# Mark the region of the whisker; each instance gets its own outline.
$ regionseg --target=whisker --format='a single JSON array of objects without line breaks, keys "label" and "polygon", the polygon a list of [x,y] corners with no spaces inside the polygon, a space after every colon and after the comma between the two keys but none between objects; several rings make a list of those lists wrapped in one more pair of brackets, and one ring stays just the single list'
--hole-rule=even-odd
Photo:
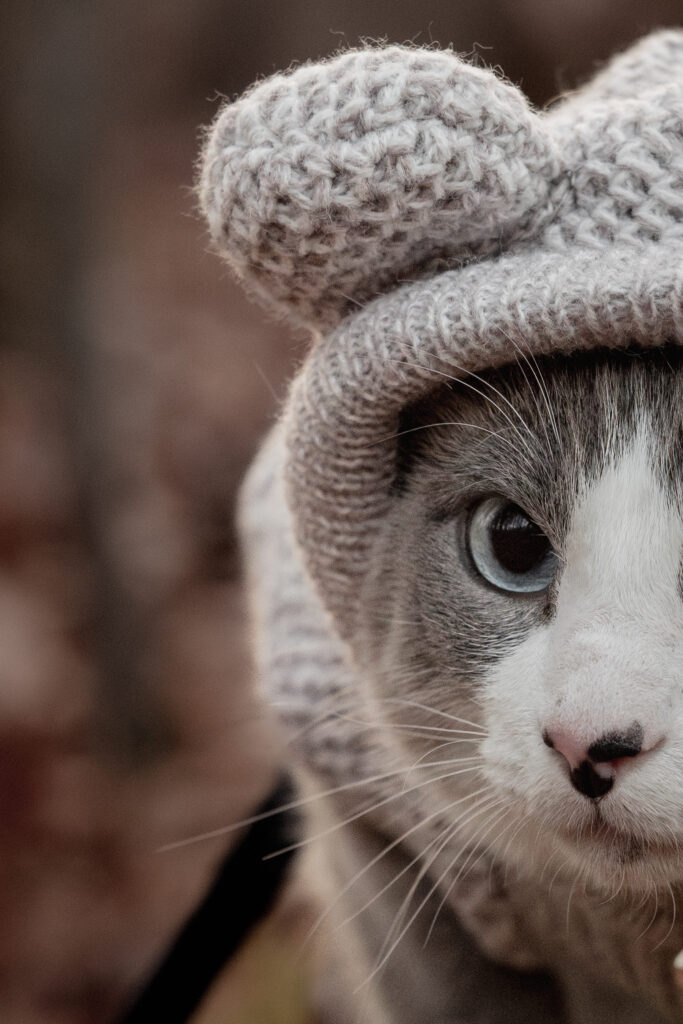
[{"label": "whisker", "polygon": [[[410,766],[406,773],[408,777],[413,770],[420,768],[442,766],[453,764],[463,764],[469,762],[477,762],[477,766],[484,764],[484,759],[482,755],[468,755],[425,762],[421,759]],[[435,752],[433,750],[422,756],[425,757]]]},{"label": "whisker", "polygon": [[[643,893],[637,903],[633,902],[631,907],[633,915],[642,909],[645,905],[648,899],[649,893],[647,889],[644,889]],[[632,899],[635,900],[635,893]]]},{"label": "whisker", "polygon": [[395,915],[393,922],[386,935],[379,952],[376,963],[378,963],[389,946],[393,938],[402,926],[411,903],[423,879],[456,833],[462,827],[476,814],[485,813],[498,802],[498,798],[491,794],[492,787],[488,787],[488,795],[483,796],[460,815],[451,826],[444,829],[436,838],[436,848],[428,858],[424,858],[424,850],[421,858],[423,862]]},{"label": "whisker", "polygon": [[495,431],[482,425],[465,421],[448,420],[426,424],[422,424],[407,428],[375,440],[363,446],[365,448],[370,448],[380,444],[400,438],[416,432],[443,427],[458,427],[480,431],[488,436],[497,438],[511,447],[515,451],[517,450],[509,438],[499,431]]},{"label": "whisker", "polygon": [[656,919],[658,913],[659,905],[659,895],[657,887],[654,887],[655,905],[652,916],[646,927],[645,931],[638,936],[638,940],[639,939],[644,936],[653,924]]},{"label": "whisker", "polygon": [[[409,837],[436,817],[449,811],[454,807],[482,793],[490,791],[490,786],[485,786],[479,790],[461,797],[442,807],[438,808],[387,845],[377,854],[347,882],[321,916],[316,922],[304,941],[308,942],[312,935],[319,927],[334,907],[362,876],[395,848]],[[444,831],[449,831],[455,823],[451,822],[417,855],[361,908],[341,922],[334,930],[339,930],[353,921],[378,899],[424,856],[424,853],[440,839]]]},{"label": "whisker", "polygon": [[[422,762],[424,758],[431,756],[444,747],[454,745],[461,742],[469,742],[469,740],[454,739],[456,740],[446,740],[438,744],[422,755],[413,763],[408,770],[408,773]],[[476,758],[480,758],[483,760],[482,755],[472,755],[461,759],[464,760],[470,760]]]},{"label": "whisker", "polygon": [[484,761],[482,757],[476,755],[471,757],[446,759],[437,761],[427,762],[420,766],[420,768],[433,767],[460,764],[469,761],[476,761],[477,763],[462,769],[461,774],[470,772],[479,771]]},{"label": "whisker", "polygon": [[[559,450],[562,450],[562,444],[554,409],[553,409],[548,389],[533,352],[529,350],[526,354],[509,334],[503,330],[502,332],[506,338],[513,346],[522,357],[529,367],[535,378],[544,401],[549,420],[550,420]],[[540,420],[544,422],[544,416]]]},{"label": "whisker", "polygon": [[671,897],[672,907],[672,918],[670,926],[663,938],[655,945],[651,951],[653,953],[663,945],[666,943],[674,928],[676,921],[676,901],[671,884],[667,881],[667,887]]},{"label": "whisker", "polygon": [[404,698],[375,698],[378,702],[395,704],[413,707],[432,713],[458,723],[467,725],[473,728],[478,729],[483,731],[479,724],[452,714],[417,701],[411,700]]},{"label": "whisker", "polygon": [[[391,360],[401,365],[411,366],[428,372],[432,372],[453,382],[468,388],[485,400],[503,416],[517,436],[531,460],[534,456],[524,436],[510,417],[501,406],[481,390],[473,385],[467,378],[472,377],[499,394],[498,389],[475,373],[453,364],[456,370],[460,370],[468,376],[459,378],[429,366],[405,360]],[[519,413],[504,396],[500,396],[512,409],[520,419],[530,437],[537,443],[537,439]]]},{"label": "whisker", "polygon": [[[344,692],[334,694],[327,698],[333,706],[328,708],[319,715],[309,721],[303,726],[288,735],[287,740],[287,745],[293,745],[307,734],[323,723],[328,721],[334,716],[334,707],[342,704],[349,699],[349,694],[354,692],[351,686],[349,687],[344,688]],[[299,706],[298,703],[290,701],[271,701],[269,706],[280,709],[295,708]]]},{"label": "whisker", "polygon": [[[298,809],[319,800],[347,791],[393,778],[404,774],[407,769],[403,767],[336,786],[320,793],[315,793],[284,804],[277,808],[233,822],[227,825],[189,837],[167,843],[158,848],[157,852],[162,853],[169,852],[197,842],[220,837],[286,811]],[[450,773],[427,781],[436,781],[450,777]],[[398,792],[394,797],[403,796],[403,792]],[[427,784],[423,781],[420,786]]]},{"label": "whisker", "polygon": [[[548,405],[547,389],[537,365],[532,366],[528,356],[508,333],[503,332],[505,337],[515,349],[515,361],[525,381],[529,393],[533,398],[540,413],[541,411],[538,405],[538,397],[524,367],[522,360],[526,363],[533,375],[538,388],[547,406],[546,410],[552,422],[557,442],[560,448],[560,442],[554,412]],[[544,433],[548,455],[552,456],[552,449],[545,416],[540,414],[539,419]]]},{"label": "whisker", "polygon": [[485,830],[480,832],[475,845],[444,894],[434,914],[424,941],[424,946],[426,946],[432,934],[439,915],[454,887],[460,879],[466,876],[486,853],[486,848],[482,850],[478,858],[470,865],[470,861],[486,836],[503,819],[510,809],[506,805],[499,814],[493,813],[482,826]]},{"label": "whisker", "polygon": [[379,726],[396,730],[409,730],[415,734],[442,734],[485,738],[487,734],[479,731],[475,732],[470,730],[458,730],[445,727],[424,725],[417,723],[397,723],[389,721],[374,722],[355,718],[347,714],[338,713],[334,716],[340,720],[346,721],[352,724],[374,728]]},{"label": "whisker", "polygon": [[570,912],[573,896],[583,869],[579,869],[576,874],[569,891],[567,902],[565,917],[565,931],[568,938],[569,935],[570,923]]},{"label": "whisker", "polygon": [[621,877],[618,886],[612,891],[610,895],[603,900],[599,902],[598,906],[606,906],[617,897],[623,886],[625,879],[625,872],[623,866],[621,866]]},{"label": "whisker", "polygon": [[548,887],[548,897],[550,897],[552,890],[552,888],[561,870],[565,865],[566,861],[560,862],[560,864],[554,875],[552,877]]},{"label": "whisker", "polygon": [[507,855],[510,847],[519,833],[528,823],[530,816],[528,812],[524,812],[522,816],[521,820],[516,828],[509,838],[501,857],[503,863],[507,864]]},{"label": "whisker", "polygon": [[[363,732],[371,732],[379,730],[385,732],[395,731],[407,736],[422,740],[432,738],[440,738],[444,730],[439,731],[436,736],[432,737],[430,731],[427,727],[414,727],[408,724],[394,724],[380,720],[376,721],[357,720],[345,715],[338,714],[331,716],[341,721],[347,721],[357,726],[356,735],[360,736]],[[478,734],[464,733],[451,742],[455,743],[465,743],[472,744],[484,738]],[[457,731],[453,730],[446,731],[457,735]]]},{"label": "whisker", "polygon": [[349,824],[391,802],[426,786],[476,770],[478,766],[464,768],[424,780],[406,789],[399,790],[364,808],[321,832],[308,836],[303,839],[264,856],[265,861],[295,850],[300,849],[337,831]]},{"label": "whisker", "polygon": [[[403,926],[399,935],[392,943],[390,948],[382,956],[380,953],[381,958],[367,978],[355,991],[359,991],[367,985],[372,980],[385,964],[423,908],[441,885],[444,879],[449,872],[460,854],[458,854],[439,877],[413,913],[405,926]],[[489,807],[484,810],[492,809]]]}]

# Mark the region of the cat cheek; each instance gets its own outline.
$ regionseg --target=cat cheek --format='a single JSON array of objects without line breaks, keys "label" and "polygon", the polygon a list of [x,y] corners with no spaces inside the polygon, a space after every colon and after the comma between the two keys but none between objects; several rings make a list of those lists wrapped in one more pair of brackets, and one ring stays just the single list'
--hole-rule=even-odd
[{"label": "cat cheek", "polygon": [[528,804],[533,804],[540,779],[547,773],[542,761],[546,752],[543,744],[540,712],[545,702],[545,693],[542,668],[547,658],[548,642],[547,629],[539,628],[530,633],[518,647],[484,675],[481,687],[488,736],[482,747],[487,773],[490,779]]}]

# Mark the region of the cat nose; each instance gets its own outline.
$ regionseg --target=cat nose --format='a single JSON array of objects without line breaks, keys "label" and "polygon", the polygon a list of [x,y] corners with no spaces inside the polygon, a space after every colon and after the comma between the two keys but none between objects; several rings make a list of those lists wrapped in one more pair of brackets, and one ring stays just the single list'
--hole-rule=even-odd
[{"label": "cat nose", "polygon": [[634,722],[626,730],[617,730],[604,734],[593,742],[588,744],[570,731],[559,728],[543,731],[543,743],[562,754],[568,764],[570,771],[570,781],[576,790],[590,799],[597,799],[605,795],[613,786],[618,768],[617,762],[621,759],[636,757],[642,750],[644,731],[640,723]]},{"label": "cat nose", "polygon": [[626,757],[635,757],[641,752],[643,741],[643,728],[637,721],[625,732],[610,733],[605,735],[591,745],[588,749],[588,758],[595,763],[602,763]]}]

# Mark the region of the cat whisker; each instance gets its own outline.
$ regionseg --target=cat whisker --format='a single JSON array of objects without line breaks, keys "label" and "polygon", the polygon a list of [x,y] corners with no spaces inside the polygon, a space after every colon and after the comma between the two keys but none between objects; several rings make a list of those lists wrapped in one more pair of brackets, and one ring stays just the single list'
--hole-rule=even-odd
[{"label": "cat whisker", "polygon": [[676,899],[671,885],[667,880],[667,887],[670,895],[672,904],[672,918],[670,926],[666,933],[658,943],[652,948],[651,952],[653,953],[663,945],[665,944],[673,931],[676,921]]},{"label": "cat whisker", "polygon": [[636,943],[645,937],[645,936],[655,922],[659,907],[659,894],[657,886],[653,884],[655,903],[652,915],[644,929],[638,935],[635,940]]},{"label": "cat whisker", "polygon": [[422,881],[453,836],[477,814],[486,812],[498,803],[499,798],[494,795],[482,796],[474,805],[469,807],[452,823],[443,830],[437,838],[438,842],[436,848],[428,858],[424,857],[425,850],[417,860],[422,859],[421,866],[401,903],[379,951],[377,961],[380,961],[395,935],[401,928],[413,898]]},{"label": "cat whisker", "polygon": [[[386,846],[377,854],[359,871],[352,878],[335,897],[333,901],[314,925],[314,931],[318,928],[330,911],[364,874],[395,848],[405,841],[411,835],[435,818],[446,813],[456,806],[468,800],[472,800],[480,794],[490,791],[490,786],[485,786],[480,789],[461,797],[444,806],[439,808],[417,823]],[[336,926],[335,931],[342,929],[363,913],[378,899],[394,885],[402,876],[419,862],[430,848],[441,839],[445,831],[449,832],[459,819],[454,822],[450,822],[427,846],[408,863],[366,903],[359,909]]]},{"label": "cat whisker", "polygon": [[[562,448],[562,444],[559,432],[556,416],[550,400],[548,389],[535,357],[531,352],[524,352],[522,348],[516,343],[512,336],[503,330],[504,337],[507,339],[528,366],[534,376],[545,405],[547,416],[550,421],[556,441],[558,446],[558,450]],[[521,371],[527,379],[523,369],[518,359],[517,361]],[[545,417],[541,416],[540,421],[545,424]]]},{"label": "cat whisker", "polygon": [[[437,890],[438,890],[460,855],[459,853],[451,862],[430,889],[411,916],[408,921],[401,929],[400,933],[393,941],[389,949],[385,953],[380,952],[379,962],[374,967],[371,973],[356,991],[360,991],[364,987],[368,985],[388,960],[406,933],[421,911]],[[485,808],[489,810],[492,808]]]},{"label": "cat whisker", "polygon": [[565,917],[565,932],[568,938],[569,937],[570,925],[570,915],[571,905],[574,893],[584,868],[579,868],[576,874],[568,893]]},{"label": "cat whisker", "polygon": [[[484,761],[483,757],[475,755],[471,757],[446,759],[437,761],[426,762],[418,767],[422,768],[461,764],[470,761],[475,761],[477,763],[462,769],[462,774],[475,771],[479,771]],[[407,784],[408,776],[413,769],[409,769],[404,784],[404,788]]]},{"label": "cat whisker", "polygon": [[417,701],[404,698],[374,698],[375,702],[395,704],[402,706],[410,706],[464,725],[470,726],[474,729],[482,730],[482,728],[479,724],[452,714],[443,710]]},{"label": "cat whisker", "polygon": [[549,898],[551,895],[553,886],[556,880],[562,869],[566,865],[566,860],[561,862],[559,866],[550,881],[547,892]]},{"label": "cat whisker", "polygon": [[[637,903],[633,902],[632,905],[632,911],[635,915],[641,908],[645,906],[649,897],[649,893],[648,889],[644,889],[643,893]],[[635,902],[635,894],[633,894],[633,899]]]},{"label": "cat whisker", "polygon": [[492,815],[483,825],[474,843],[475,843],[468,857],[460,868],[444,894],[435,911],[423,944],[426,947],[436,925],[440,913],[447,901],[455,885],[470,872],[487,852],[487,846],[482,850],[474,862],[470,863],[471,859],[479,848],[486,837],[504,818],[509,811],[509,807],[504,807],[500,813]]},{"label": "cat whisker", "polygon": [[[301,739],[320,725],[330,720],[334,716],[334,711],[333,707],[327,707],[325,711],[307,722],[306,725],[288,735],[287,740],[288,745],[294,745]],[[344,692],[326,698],[326,702],[328,701],[335,706],[342,705],[348,700],[348,693]],[[279,709],[285,709],[299,706],[291,702],[283,701],[271,701],[271,707]],[[345,689],[351,691],[351,686]]]},{"label": "cat whisker", "polygon": [[417,425],[382,437],[367,444],[363,447],[369,448],[421,431],[435,428],[456,427],[481,431],[489,437],[494,437],[502,441],[512,447],[516,451],[512,442],[500,431],[495,431],[478,424],[466,421],[452,420],[448,420],[424,424]]},{"label": "cat whisker", "polygon": [[[423,740],[440,738],[444,734],[444,730],[432,734],[428,727],[414,728],[408,724],[401,724],[395,725],[389,722],[380,721],[358,720],[350,716],[343,715],[338,713],[327,717],[325,722],[318,723],[321,726],[331,724],[333,719],[352,723],[356,728],[355,736],[359,737],[366,733],[373,735],[380,733],[386,734],[393,731],[407,737]],[[453,744],[475,744],[485,737],[478,734],[460,733],[456,730],[448,730],[448,734],[453,734],[456,738],[452,740]]]},{"label": "cat whisker", "polygon": [[517,828],[510,837],[501,858],[506,865],[508,864],[507,855],[510,847],[519,833],[527,825],[530,815],[527,813],[523,813]]},{"label": "cat whisker", "polygon": [[477,766],[470,766],[424,780],[405,789],[401,789],[388,795],[331,826],[323,831],[310,835],[303,839],[266,855],[263,859],[268,860],[286,853],[303,848],[331,834],[388,804],[418,790],[444,780],[453,778],[476,770]]},{"label": "cat whisker", "polygon": [[[278,807],[202,833],[167,843],[158,848],[157,852],[166,853],[199,842],[221,837],[276,815],[292,810],[296,810],[322,799],[394,778],[405,773],[405,767],[396,769],[338,785],[322,792],[314,793],[286,803]],[[451,772],[433,779],[421,782],[419,786],[451,777]],[[392,800],[406,794],[400,791],[392,795]]]},{"label": "cat whisker", "polygon": [[[464,376],[454,377],[449,374],[441,374],[449,379],[452,383],[469,385],[478,394],[504,415],[504,411],[485,393],[469,384],[472,379],[487,387],[502,400],[517,417],[522,426],[533,440],[537,440],[533,432],[516,407],[491,381],[470,369],[454,363],[449,360],[449,366]],[[419,368],[428,370],[431,368],[417,364]],[[511,426],[513,425],[506,415]]]},{"label": "cat whisker", "polygon": [[485,738],[487,734],[479,731],[465,730],[458,730],[442,726],[432,726],[415,723],[376,722],[354,718],[348,714],[336,713],[335,718],[357,725],[372,727],[379,726],[396,730],[409,730],[414,734],[440,734],[464,736],[469,736],[477,738]]},{"label": "cat whisker", "polygon": [[[412,367],[433,373],[455,383],[467,388],[485,400],[503,416],[517,436],[521,444],[532,462],[535,457],[526,439],[512,419],[499,404],[483,391],[472,384],[468,378],[474,378],[489,387],[499,395],[498,389],[475,373],[454,365],[455,370],[463,370],[467,377],[458,378],[429,366],[405,360],[391,360],[398,364]],[[528,434],[537,443],[537,437],[530,429],[518,412],[505,396],[501,396],[519,417]]]},{"label": "cat whisker", "polygon": [[[456,744],[462,741],[458,739],[453,740],[446,740],[438,744],[422,755],[413,763],[408,770],[409,773],[413,768],[418,766],[422,762],[424,758],[434,755],[442,748]],[[483,760],[482,755],[472,755],[468,757],[461,760],[472,760],[476,758]]]}]

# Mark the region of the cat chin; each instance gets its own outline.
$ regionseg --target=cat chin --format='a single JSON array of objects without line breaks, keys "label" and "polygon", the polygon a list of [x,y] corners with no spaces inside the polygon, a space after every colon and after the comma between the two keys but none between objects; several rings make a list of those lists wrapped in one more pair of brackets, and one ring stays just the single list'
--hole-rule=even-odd
[{"label": "cat chin", "polygon": [[612,898],[619,892],[631,895],[652,895],[655,890],[669,890],[683,885],[683,864],[680,844],[670,835],[659,836],[625,831],[604,822],[577,829],[560,828],[552,838],[558,857],[563,858],[569,874],[582,878],[585,886],[608,898]]},{"label": "cat chin", "polygon": [[655,889],[667,889],[671,886],[679,886],[682,880],[680,852],[670,840],[645,840],[639,836],[621,834],[617,839],[607,830],[601,835],[581,840],[576,844],[577,858],[583,862],[586,874],[597,887],[607,890],[610,895],[620,888],[631,893],[650,893]]},{"label": "cat chin", "polygon": [[619,828],[605,821],[588,821],[581,824],[554,821],[551,825],[546,815],[540,821],[527,812],[525,826],[516,833],[513,843],[502,843],[502,848],[493,850],[494,855],[507,863],[512,862],[518,875],[543,883],[546,889],[551,888],[554,880],[561,877],[571,885],[578,881],[581,888],[601,899],[611,899],[620,894],[632,899],[661,892],[669,895],[672,889],[683,889],[683,841],[670,832],[658,833],[652,830]]}]

